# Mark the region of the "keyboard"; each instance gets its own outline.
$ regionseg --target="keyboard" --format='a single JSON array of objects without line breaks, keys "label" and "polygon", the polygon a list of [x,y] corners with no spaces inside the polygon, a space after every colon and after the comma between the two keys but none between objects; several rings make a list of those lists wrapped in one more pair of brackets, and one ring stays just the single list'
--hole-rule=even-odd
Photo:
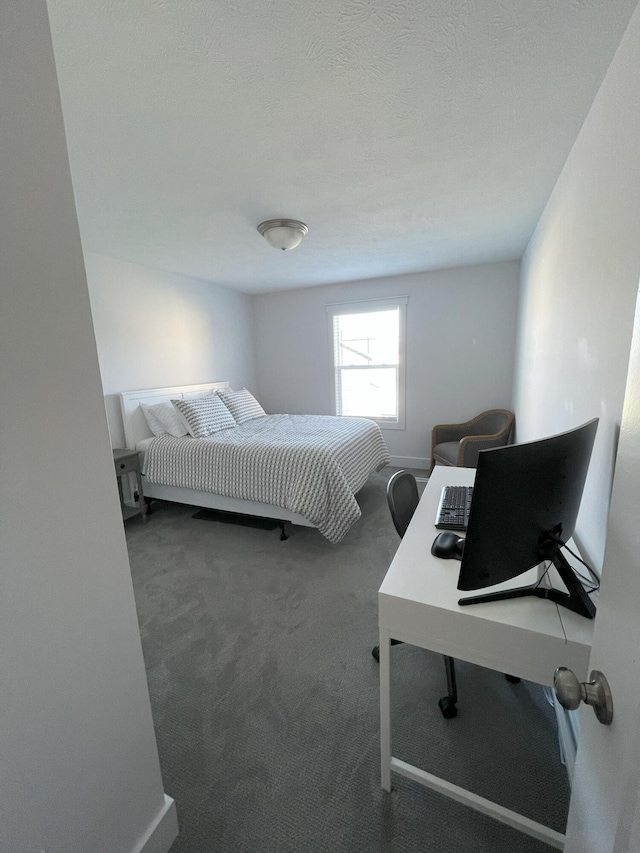
[{"label": "keyboard", "polygon": [[436,515],[435,528],[442,529],[466,530],[467,527],[473,492],[473,486],[445,486],[442,490],[440,501]]}]

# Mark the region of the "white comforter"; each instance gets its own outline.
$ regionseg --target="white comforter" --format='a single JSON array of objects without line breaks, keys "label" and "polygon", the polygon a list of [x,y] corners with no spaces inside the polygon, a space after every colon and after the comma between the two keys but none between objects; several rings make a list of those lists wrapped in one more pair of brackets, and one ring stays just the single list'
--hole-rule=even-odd
[{"label": "white comforter", "polygon": [[262,502],[286,508],[301,515],[317,528],[331,542],[338,543],[362,513],[354,495],[365,483],[370,473],[389,463],[389,455],[378,425],[367,419],[309,415],[290,415],[280,414],[258,418],[205,439],[161,437],[152,441],[147,451],[146,476],[149,482],[205,491],[230,497]]}]

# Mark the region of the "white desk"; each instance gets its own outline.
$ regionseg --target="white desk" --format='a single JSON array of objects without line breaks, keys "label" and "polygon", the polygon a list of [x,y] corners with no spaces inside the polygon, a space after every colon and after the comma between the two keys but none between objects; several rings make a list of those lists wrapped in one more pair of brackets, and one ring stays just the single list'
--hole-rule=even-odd
[{"label": "white desk", "polygon": [[[547,600],[531,597],[460,607],[458,599],[471,594],[456,589],[460,565],[458,561],[434,558],[429,551],[437,532],[433,524],[443,485],[472,484],[476,470],[436,466],[414,515],[379,591],[381,758],[381,783],[384,790],[390,791],[392,771],[440,792],[560,849],[564,846],[564,835],[391,756],[390,638],[550,686],[555,668],[561,665],[571,668],[581,680],[587,680],[593,622]],[[527,574],[490,589],[516,587],[536,581],[537,570]],[[554,584],[563,589],[562,583],[556,576]]]}]

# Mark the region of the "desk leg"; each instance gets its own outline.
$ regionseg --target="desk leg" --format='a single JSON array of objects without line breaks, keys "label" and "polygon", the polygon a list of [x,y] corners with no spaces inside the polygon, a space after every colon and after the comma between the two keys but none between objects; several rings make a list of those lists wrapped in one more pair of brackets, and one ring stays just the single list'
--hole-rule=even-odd
[{"label": "desk leg", "polygon": [[379,661],[380,675],[380,739],[381,761],[381,785],[384,791],[391,791],[391,716],[390,693],[390,636],[388,632],[380,629],[379,638],[380,657]]}]

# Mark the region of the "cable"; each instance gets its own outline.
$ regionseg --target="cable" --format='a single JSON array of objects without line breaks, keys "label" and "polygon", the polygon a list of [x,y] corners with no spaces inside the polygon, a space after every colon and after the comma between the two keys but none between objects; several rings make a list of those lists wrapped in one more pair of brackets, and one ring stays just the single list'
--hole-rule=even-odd
[{"label": "cable", "polygon": [[532,589],[537,589],[547,575],[551,568],[552,562],[549,560],[544,571]]},{"label": "cable", "polygon": [[575,575],[584,587],[587,594],[591,595],[599,589],[599,584],[595,584],[591,585],[591,579],[581,574],[574,569],[573,570]]},{"label": "cable", "polygon": [[585,591],[590,595],[597,591],[600,587],[600,579],[593,569],[559,537],[553,534],[549,534],[551,539],[562,548],[564,548],[588,570],[590,578],[588,578],[576,571],[575,567],[571,567],[576,576],[585,586]]},{"label": "cable", "polygon": [[[591,577],[591,581],[594,585],[594,591],[600,587],[600,579],[596,572],[577,554],[567,545],[563,543],[563,545],[570,554],[586,567]],[[580,575],[577,576],[581,577]]]},{"label": "cable", "polygon": [[591,595],[597,591],[600,587],[600,579],[593,569],[558,536],[550,532],[549,538],[561,547],[565,549],[589,571],[590,578],[586,577],[577,571],[573,566],[571,567],[576,576],[583,585],[587,594]]}]

